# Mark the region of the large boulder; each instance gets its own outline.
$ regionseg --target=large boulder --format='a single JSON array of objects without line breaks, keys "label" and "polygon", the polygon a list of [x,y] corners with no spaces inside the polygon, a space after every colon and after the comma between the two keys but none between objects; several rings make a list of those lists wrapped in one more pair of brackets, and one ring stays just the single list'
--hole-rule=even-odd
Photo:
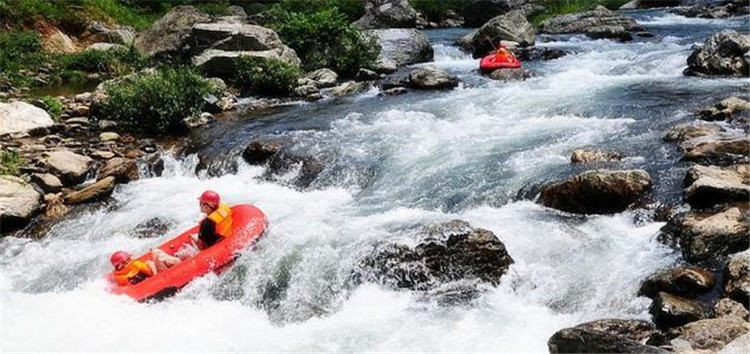
[{"label": "large boulder", "polygon": [[480,27],[488,21],[496,16],[501,15],[510,11],[519,9],[527,11],[529,7],[528,4],[532,1],[526,0],[464,0],[463,9],[461,13],[464,18],[466,27]]},{"label": "large boulder", "polygon": [[704,124],[682,123],[684,124],[679,124],[670,129],[664,136],[665,141],[683,142],[692,139],[715,135],[725,131],[719,124]]},{"label": "large boulder", "polygon": [[115,177],[116,181],[119,183],[126,183],[139,178],[139,173],[138,168],[134,160],[120,157],[116,157],[106,161],[104,165],[99,170],[99,178],[103,178],[111,176]]},{"label": "large boulder", "polygon": [[409,74],[409,87],[416,89],[423,89],[427,90],[434,89],[450,89],[458,86],[459,81],[457,77],[442,69],[432,66],[428,66],[426,67],[419,68],[412,70]]},{"label": "large boulder", "polygon": [[411,28],[416,28],[417,13],[407,0],[364,0],[364,6],[365,14],[353,24],[363,29]]},{"label": "large boulder", "polygon": [[193,65],[200,69],[208,76],[223,77],[230,77],[235,71],[235,65],[238,59],[242,57],[253,57],[278,60],[298,67],[301,63],[294,50],[286,46],[282,46],[271,50],[261,51],[228,51],[213,49],[209,49],[196,56],[191,59]]},{"label": "large boulder", "polygon": [[688,146],[684,158],[685,160],[704,164],[726,166],[726,165],[740,163],[749,161],[750,153],[750,140],[744,136],[740,138],[721,138],[717,140],[711,139],[702,140],[691,146]]},{"label": "large boulder", "polygon": [[13,176],[5,175],[0,175],[0,224],[2,224],[2,231],[10,230],[23,225],[29,221],[35,214],[40,209],[43,196],[33,188],[33,186],[21,179]]},{"label": "large boulder", "polygon": [[746,201],[750,199],[750,165],[735,165],[725,168],[710,166],[694,165],[688,169],[685,179],[685,183],[688,187],[685,190],[685,200],[695,207],[706,207],[721,203],[739,201]]},{"label": "large boulder", "polygon": [[459,40],[459,44],[466,50],[471,52],[474,58],[478,58],[483,56],[494,49],[493,46],[502,41],[510,41],[518,43],[522,46],[532,46],[535,42],[536,32],[534,28],[527,20],[523,12],[519,10],[515,10],[491,19],[477,30],[463,37]]},{"label": "large boulder", "polygon": [[25,133],[33,129],[46,128],[55,124],[49,114],[44,110],[33,105],[23,102],[18,101],[7,103],[0,103],[0,135],[16,133]]},{"label": "large boulder", "polygon": [[477,280],[497,284],[513,262],[504,245],[491,231],[471,227],[466,221],[455,220],[425,227],[418,232],[418,241],[414,247],[398,244],[380,246],[364,259],[357,275],[361,280],[379,282],[393,287],[417,290],[428,290],[447,282],[462,280]]},{"label": "large boulder", "polygon": [[659,327],[668,328],[681,326],[691,322],[709,317],[710,311],[699,303],[682,297],[663,292],[659,292],[654,298],[649,311],[652,314],[654,323]]},{"label": "large boulder", "polygon": [[582,173],[565,181],[548,186],[542,190],[540,200],[543,205],[571,213],[590,214],[606,214],[624,211],[627,207],[635,202],[650,189],[652,183],[649,174],[642,170],[622,170],[618,171],[596,170]]},{"label": "large boulder", "polygon": [[255,25],[241,23],[219,22],[203,23],[193,25],[187,41],[191,48],[191,52],[198,53],[208,49],[214,49],[228,51],[264,51],[274,49],[283,45],[277,33],[270,29]]},{"label": "large boulder", "polygon": [[693,350],[705,350],[714,352],[722,348],[729,343],[750,331],[750,323],[740,317],[732,316],[724,316],[719,318],[705,319],[693,322],[686,325],[679,329],[680,334],[676,339],[687,341]]},{"label": "large boulder", "polygon": [[724,120],[729,121],[735,121],[748,122],[750,115],[750,102],[741,98],[736,96],[733,96],[721,101],[712,107],[698,111],[698,115],[700,119],[710,121]]},{"label": "large boulder", "polygon": [[416,29],[377,29],[364,32],[376,39],[381,48],[378,61],[382,63],[386,63],[391,62],[397,66],[403,66],[418,63],[431,61],[434,55],[434,51],[428,39],[424,33]]},{"label": "large boulder", "polygon": [[108,196],[113,192],[115,185],[115,177],[110,176],[102,179],[80,190],[68,194],[64,196],[65,203],[70,204],[77,204],[91,202],[100,200]]},{"label": "large boulder", "polygon": [[196,9],[191,6],[176,6],[161,18],[154,23],[150,28],[144,31],[135,39],[134,44],[135,48],[142,54],[151,57],[174,56],[181,56],[188,48],[186,48],[188,38],[194,25],[201,23],[210,22],[211,19],[209,15]]},{"label": "large boulder", "polygon": [[666,353],[668,352],[656,347],[640,344],[649,338],[655,331],[654,326],[647,321],[610,319],[612,320],[601,320],[580,324],[574,327],[560,330],[553,335],[548,341],[548,348],[551,353]]},{"label": "large boulder", "polygon": [[743,304],[747,307],[750,300],[750,251],[745,251],[740,253],[735,254],[730,257],[725,269],[725,291],[728,296],[737,301]]},{"label": "large boulder", "polygon": [[586,33],[592,31],[600,35],[604,32],[600,30],[594,30],[598,27],[610,27],[610,31],[614,27],[620,27],[626,31],[642,31],[643,27],[634,20],[630,18],[620,16],[602,6],[598,6],[596,9],[586,12],[562,15],[556,16],[543,21],[539,26],[541,32],[552,34],[579,33]]},{"label": "large boulder", "polygon": [[72,185],[80,183],[84,181],[93,161],[92,159],[86,156],[77,154],[69,150],[58,150],[45,153],[44,163],[48,166],[52,173],[56,175],[65,185]]},{"label": "large boulder", "polygon": [[691,262],[715,262],[732,253],[742,251],[748,248],[750,242],[747,237],[749,230],[747,209],[734,206],[730,206],[717,213],[694,211],[679,214],[669,220],[667,224],[662,228],[662,232],[674,239],[679,243],[684,258]]},{"label": "large boulder", "polygon": [[746,34],[741,34],[733,30],[723,30],[711,36],[701,47],[694,50],[687,60],[688,68],[684,70],[685,75],[707,75],[740,76],[747,77],[750,73],[750,35]]},{"label": "large boulder", "polygon": [[665,292],[677,295],[689,297],[695,297],[711,290],[716,283],[715,278],[712,273],[704,269],[695,267],[679,267],[661,271],[647,278],[642,284],[637,295],[653,298],[660,292]]}]

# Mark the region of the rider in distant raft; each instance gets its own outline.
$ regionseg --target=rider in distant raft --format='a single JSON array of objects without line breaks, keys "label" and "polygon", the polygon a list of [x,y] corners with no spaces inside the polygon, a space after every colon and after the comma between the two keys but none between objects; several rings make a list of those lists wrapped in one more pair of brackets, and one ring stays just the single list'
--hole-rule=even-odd
[{"label": "rider in distant raft", "polygon": [[[121,285],[127,284],[128,280],[123,283],[117,278],[118,269],[115,260],[128,271],[127,275],[138,280],[134,282],[130,280],[130,284],[134,284],[146,278],[175,265],[183,260],[191,257],[227,237],[231,237],[232,227],[232,211],[230,207],[220,201],[220,197],[216,192],[207,190],[198,198],[201,211],[208,216],[201,221],[198,234],[190,235],[191,243],[187,244],[173,256],[157,248],[151,250],[152,262],[130,261],[130,256],[127,252],[119,251],[112,255],[111,260],[116,269],[115,276]],[[120,263],[125,254],[127,258],[127,266]],[[133,271],[131,267],[136,267],[139,271]]]}]

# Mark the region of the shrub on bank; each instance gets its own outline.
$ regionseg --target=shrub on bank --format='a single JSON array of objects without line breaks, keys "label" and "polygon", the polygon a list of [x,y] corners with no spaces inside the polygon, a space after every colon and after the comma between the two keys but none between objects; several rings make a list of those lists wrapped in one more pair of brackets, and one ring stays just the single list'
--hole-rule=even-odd
[{"label": "shrub on bank", "polygon": [[88,73],[98,73],[112,75],[121,75],[133,72],[144,68],[149,64],[149,60],[138,53],[133,47],[126,49],[98,50],[89,50],[63,55],[60,58],[61,69],[68,70],[80,71]]},{"label": "shrub on bank", "polygon": [[51,60],[50,56],[44,53],[42,48],[40,36],[36,32],[30,31],[10,31],[6,32],[0,32],[0,81],[7,81],[21,85],[31,85],[31,76],[23,71],[33,72],[48,64]]},{"label": "shrub on bank", "polygon": [[284,95],[290,93],[296,85],[301,73],[297,67],[279,60],[253,57],[245,57],[238,60],[236,65],[234,82],[236,86],[241,89],[243,95],[250,94],[256,94],[272,96],[277,95]]},{"label": "shrub on bank", "polygon": [[270,20],[268,25],[278,33],[284,43],[294,49],[302,61],[303,69],[307,71],[311,71],[322,68],[329,68],[344,76],[353,76],[359,68],[372,66],[375,61],[380,50],[376,40],[364,35],[357,29],[351,25],[344,14],[336,7],[321,9],[314,12],[290,11],[286,10],[283,4],[272,7],[268,12]]},{"label": "shrub on bank", "polygon": [[62,114],[64,110],[64,106],[58,99],[48,95],[39,98],[43,102],[47,112],[55,121],[59,121]]},{"label": "shrub on bank", "polygon": [[211,83],[189,68],[179,68],[175,69],[167,68],[152,74],[138,74],[106,86],[107,97],[96,110],[94,118],[114,120],[126,130],[147,135],[164,134],[176,134],[184,131],[183,118],[200,114],[207,105],[203,98],[207,94],[218,95],[217,89]]}]

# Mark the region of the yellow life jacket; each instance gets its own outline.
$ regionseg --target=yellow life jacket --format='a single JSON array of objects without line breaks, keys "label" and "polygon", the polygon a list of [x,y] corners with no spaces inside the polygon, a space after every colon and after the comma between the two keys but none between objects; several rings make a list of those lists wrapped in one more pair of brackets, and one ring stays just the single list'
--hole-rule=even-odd
[{"label": "yellow life jacket", "polygon": [[227,205],[223,203],[220,203],[217,209],[207,216],[207,218],[213,221],[216,225],[216,233],[221,236],[226,238],[232,236],[232,225],[233,221],[231,208]]},{"label": "yellow life jacket", "polygon": [[119,270],[115,270],[113,273],[116,281],[121,285],[135,284],[153,275],[151,268],[144,262],[140,260],[133,260],[127,265],[123,268]]}]

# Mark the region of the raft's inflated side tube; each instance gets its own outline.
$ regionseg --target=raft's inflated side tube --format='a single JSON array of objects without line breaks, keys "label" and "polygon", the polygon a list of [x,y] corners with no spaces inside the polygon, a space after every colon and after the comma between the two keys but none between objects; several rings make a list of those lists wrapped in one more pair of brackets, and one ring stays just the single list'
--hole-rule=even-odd
[{"label": "raft's inflated side tube", "polygon": [[497,53],[492,53],[482,58],[480,62],[480,70],[484,72],[488,72],[493,71],[498,69],[509,68],[521,68],[521,62],[510,53],[499,54]]},{"label": "raft's inflated side tube", "polygon": [[[136,300],[141,301],[162,297],[166,293],[174,293],[194,279],[213,271],[217,271],[230,264],[239,252],[251,245],[264,234],[267,224],[265,216],[259,209],[251,205],[237,205],[232,207],[233,229],[232,236],[225,238],[207,249],[203,250],[197,255],[134,285],[121,286],[115,282],[113,274],[108,274],[111,285],[109,291],[115,294],[125,294]],[[184,244],[189,242],[190,235],[198,233],[199,226],[196,226],[163,244],[158,248],[173,256]],[[151,260],[151,255],[148,253],[138,258],[143,261]]]}]

